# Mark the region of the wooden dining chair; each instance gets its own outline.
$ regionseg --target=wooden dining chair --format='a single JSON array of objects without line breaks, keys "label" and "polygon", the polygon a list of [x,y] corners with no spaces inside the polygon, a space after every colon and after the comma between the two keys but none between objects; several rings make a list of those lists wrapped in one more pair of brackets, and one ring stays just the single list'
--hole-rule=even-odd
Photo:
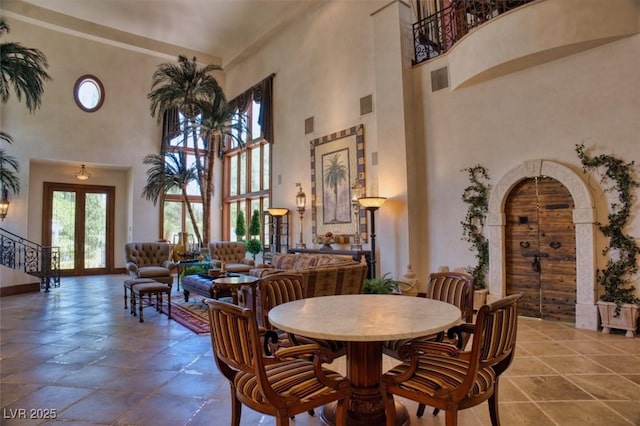
[{"label": "wooden dining chair", "polygon": [[330,350],[336,358],[346,353],[346,346],[344,342],[322,339],[315,339],[283,332],[277,329],[270,324],[268,317],[269,311],[275,307],[283,303],[299,300],[304,298],[303,284],[303,277],[298,274],[279,274],[281,273],[267,276],[261,279],[259,285],[260,300],[259,302],[261,313],[262,325],[267,331],[265,341],[265,351],[269,351],[273,347],[277,348],[296,345],[315,343]]},{"label": "wooden dining chair", "polygon": [[[453,304],[461,310],[461,318],[466,323],[473,323],[474,277],[464,272],[439,272],[430,274],[426,292],[420,296]],[[445,341],[456,346],[460,349],[464,349],[468,342],[470,334],[457,326],[443,332],[411,339],[392,340],[384,343],[383,348],[384,353],[397,359],[402,360],[399,354],[399,349],[410,341],[439,342]],[[426,405],[419,403],[416,413],[417,417],[422,417]],[[435,408],[432,415],[438,415],[439,409]]]},{"label": "wooden dining chair", "polygon": [[330,351],[315,344],[296,346],[278,350],[272,357],[263,354],[255,313],[250,309],[213,299],[204,300],[209,308],[209,314],[213,355],[218,368],[230,383],[232,408],[231,426],[240,426],[242,404],[258,412],[276,417],[276,426],[289,426],[289,417],[337,401],[336,416],[336,424],[343,426],[346,422],[348,402],[351,392],[351,387],[348,380],[339,374],[322,366],[333,361],[333,355]]},{"label": "wooden dining chair", "polygon": [[491,421],[493,426],[499,426],[498,399],[498,391],[499,377],[509,366],[513,360],[516,342],[517,326],[517,303],[522,294],[512,295],[488,305],[484,305],[479,309],[475,324],[464,324],[460,327],[473,336],[470,351],[465,352],[452,345],[439,342],[411,342],[401,348],[400,352],[407,360],[381,376],[381,387],[388,426],[394,426],[395,411],[394,395],[445,410],[445,426],[457,426],[458,410],[469,408],[488,400]]},{"label": "wooden dining chair", "polygon": [[[461,310],[462,314],[461,318],[464,322],[469,323],[473,322],[474,277],[464,272],[440,272],[430,274],[426,293],[420,294],[419,296],[441,301],[455,305]],[[410,339],[391,340],[383,343],[383,349],[384,353],[397,359],[400,359],[398,352],[401,346],[411,341],[442,341],[447,337],[447,343],[455,344],[459,349],[464,349],[469,339],[469,334],[456,327],[454,327],[446,332],[441,332],[427,336]]]}]

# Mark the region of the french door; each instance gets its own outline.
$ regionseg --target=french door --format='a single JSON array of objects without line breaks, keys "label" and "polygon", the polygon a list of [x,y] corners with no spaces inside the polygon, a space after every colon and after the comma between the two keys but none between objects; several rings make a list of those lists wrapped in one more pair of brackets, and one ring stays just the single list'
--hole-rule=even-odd
[{"label": "french door", "polygon": [[59,183],[45,182],[43,193],[43,245],[60,248],[60,261],[61,275],[70,276],[111,273],[114,269],[114,204],[115,188],[107,186],[65,184]]}]

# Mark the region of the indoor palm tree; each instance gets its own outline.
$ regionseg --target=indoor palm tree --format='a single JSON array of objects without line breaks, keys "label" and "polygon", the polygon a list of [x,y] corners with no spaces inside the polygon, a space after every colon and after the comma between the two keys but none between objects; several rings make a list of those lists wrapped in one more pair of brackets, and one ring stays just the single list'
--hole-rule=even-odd
[{"label": "indoor palm tree", "polygon": [[[186,155],[184,151],[168,152],[163,155],[157,154],[150,154],[144,157],[143,163],[151,166],[147,171],[147,183],[143,189],[143,195],[146,199],[151,200],[155,206],[161,197],[168,192],[180,192],[184,199],[188,199],[187,188],[188,184],[196,179],[196,173],[195,168],[188,166],[186,162]],[[186,202],[189,216],[193,223],[197,223],[191,203]],[[193,227],[199,242],[201,238],[198,227]]]},{"label": "indoor palm tree", "polygon": [[[9,101],[10,95],[10,87],[12,86],[18,100],[21,101],[24,95],[26,106],[31,114],[40,107],[44,89],[44,82],[51,79],[46,70],[48,64],[45,56],[39,49],[27,48],[15,42],[0,43],[0,98],[3,104]],[[15,158],[7,155],[4,150],[0,150],[0,191],[9,191],[18,194],[20,189],[20,185],[18,173],[19,165]],[[10,28],[4,17],[0,17],[0,36],[9,32]],[[0,131],[0,140],[11,143],[13,138],[7,133]]]},{"label": "indoor palm tree", "polygon": [[[203,212],[202,235],[194,215],[189,215],[199,243],[204,246],[209,240],[210,232],[211,202],[213,191],[213,167],[216,155],[221,153],[222,145],[225,137],[232,137],[241,146],[246,127],[245,118],[230,107],[218,82],[211,74],[222,69],[215,65],[198,66],[195,56],[192,60],[180,55],[177,63],[161,64],[153,75],[152,90],[148,96],[151,102],[151,115],[157,117],[159,123],[168,111],[175,109],[185,118],[180,132],[174,130],[168,137],[173,138],[178,132],[182,134],[183,142],[180,148],[184,149],[188,140],[194,143],[194,179],[198,185]],[[153,176],[148,175],[147,186],[162,187],[162,184],[155,184],[150,181],[150,177],[161,178],[155,173]],[[189,205],[185,193],[183,193],[185,203]]]}]

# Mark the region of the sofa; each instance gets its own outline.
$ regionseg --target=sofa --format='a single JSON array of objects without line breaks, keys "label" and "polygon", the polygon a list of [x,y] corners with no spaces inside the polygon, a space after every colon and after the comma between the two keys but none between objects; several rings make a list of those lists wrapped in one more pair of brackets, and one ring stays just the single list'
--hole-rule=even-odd
[{"label": "sofa", "polygon": [[299,254],[287,253],[275,253],[270,265],[261,264],[250,270],[248,274],[259,277],[280,273],[300,274],[303,278],[305,297],[311,297],[341,294],[355,294],[362,293],[367,272],[367,265],[363,262],[358,262],[348,255],[319,254],[303,253]]},{"label": "sofa", "polygon": [[214,268],[220,269],[224,261],[226,271],[240,273],[248,273],[255,264],[254,260],[246,258],[246,246],[244,242],[221,241],[215,241],[208,244],[210,259],[211,257],[211,263]]},{"label": "sofa", "polygon": [[130,275],[130,279],[147,278],[163,283],[168,284],[173,284],[173,278],[172,271],[176,266],[174,262],[170,260],[171,256],[171,247],[169,243],[163,242],[133,242],[125,244],[125,252],[126,268]]}]

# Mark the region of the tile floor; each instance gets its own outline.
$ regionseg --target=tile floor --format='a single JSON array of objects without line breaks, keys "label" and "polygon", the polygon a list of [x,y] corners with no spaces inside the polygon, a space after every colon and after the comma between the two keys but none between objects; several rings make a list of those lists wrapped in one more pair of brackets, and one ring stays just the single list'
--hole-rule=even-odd
[{"label": "tile floor", "polygon": [[[0,424],[5,425],[202,425],[230,425],[229,387],[212,360],[209,336],[199,336],[150,309],[145,309],[145,323],[141,324],[123,308],[122,287],[124,275],[63,278],[61,287],[48,293],[35,293],[0,298],[0,400],[2,409]],[[503,425],[610,425],[640,425],[640,338],[627,338],[619,334],[605,335],[593,331],[579,330],[568,324],[520,318],[517,355],[513,364],[503,377],[500,389],[500,411]],[[490,425],[487,405],[461,411],[460,425]],[[444,425],[444,413],[434,417],[428,412],[421,420],[414,417],[416,403],[404,401],[411,413],[411,425]],[[274,419],[244,408],[241,425],[274,425]],[[318,417],[298,415],[291,425],[310,426],[322,424]],[[385,358],[385,366],[390,367],[394,361]],[[55,420],[41,418],[55,413]],[[342,369],[344,365],[338,360],[335,368]],[[42,419],[19,419],[33,415]]]}]

